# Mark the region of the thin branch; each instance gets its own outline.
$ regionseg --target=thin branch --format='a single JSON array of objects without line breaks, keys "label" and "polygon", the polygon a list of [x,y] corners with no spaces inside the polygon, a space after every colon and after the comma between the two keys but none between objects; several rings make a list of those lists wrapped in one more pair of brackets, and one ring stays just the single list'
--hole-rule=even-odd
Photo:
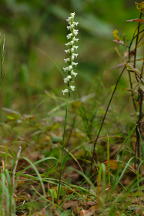
[{"label": "thin branch", "polygon": [[[138,25],[137,36],[136,37],[135,48],[134,61],[133,65],[135,69],[136,66],[136,63],[137,51],[139,39],[140,29],[141,24],[139,21]],[[142,13],[140,13],[139,19],[143,18],[142,17]],[[137,77],[136,78],[137,80]]]},{"label": "thin branch", "polygon": [[92,154],[91,165],[91,169],[92,171],[92,167],[94,160],[95,162],[95,151],[96,145],[98,140],[104,124],[105,120],[111,104],[113,98],[118,86],[120,80],[126,68],[126,65],[125,65],[120,74],[116,82],[114,89],[112,93],[108,104],[104,115],[100,125],[100,127],[97,134],[96,139],[94,141]]}]

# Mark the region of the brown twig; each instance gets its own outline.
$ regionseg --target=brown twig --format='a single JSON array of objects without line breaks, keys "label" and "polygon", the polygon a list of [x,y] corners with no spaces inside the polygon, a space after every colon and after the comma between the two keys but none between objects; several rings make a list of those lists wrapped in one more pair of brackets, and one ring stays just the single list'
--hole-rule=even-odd
[{"label": "brown twig", "polygon": [[[136,125],[136,143],[135,154],[137,159],[138,157],[138,160],[136,162],[137,165],[139,165],[139,163],[141,155],[141,122],[143,115],[143,92],[141,88],[140,87],[139,85],[138,92],[138,105],[139,107],[138,112],[139,110],[138,119]],[[137,35],[135,45],[135,51],[133,63],[134,68],[136,68],[136,63],[137,53],[139,41],[140,31],[141,24],[139,21],[138,26]],[[137,75],[138,74],[135,74],[136,80],[138,84],[141,84],[142,75],[142,71],[141,69],[140,80]],[[142,13],[141,11],[139,18],[141,19],[142,17]]]}]

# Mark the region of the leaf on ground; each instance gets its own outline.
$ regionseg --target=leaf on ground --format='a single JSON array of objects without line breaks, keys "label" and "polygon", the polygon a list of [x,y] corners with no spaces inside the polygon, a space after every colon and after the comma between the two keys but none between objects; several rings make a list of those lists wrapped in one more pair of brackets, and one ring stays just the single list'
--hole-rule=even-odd
[{"label": "leaf on ground", "polygon": [[79,216],[93,216],[97,209],[97,207],[95,206],[90,207],[88,210],[81,210]]},{"label": "leaf on ground", "polygon": [[66,202],[65,202],[63,206],[63,207],[65,210],[69,208],[73,208],[78,206],[79,202],[78,204],[78,201],[74,200],[70,200]]},{"label": "leaf on ground", "polygon": [[34,215],[32,216],[46,216],[46,209],[44,207],[41,211],[34,213]]}]

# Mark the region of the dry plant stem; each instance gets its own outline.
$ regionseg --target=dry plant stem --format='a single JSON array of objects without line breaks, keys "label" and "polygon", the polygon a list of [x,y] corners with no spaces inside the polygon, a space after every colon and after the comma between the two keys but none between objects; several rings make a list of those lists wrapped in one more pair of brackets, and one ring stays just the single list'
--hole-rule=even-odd
[{"label": "dry plant stem", "polygon": [[[143,61],[141,69],[140,79],[142,79],[144,70],[144,57],[143,59]],[[143,56],[144,56],[144,47],[143,49]]]},{"label": "dry plant stem", "polygon": [[[140,159],[141,151],[140,153],[141,149],[140,143],[141,141],[141,132],[140,128],[141,120],[143,116],[142,110],[143,100],[143,93],[141,89],[139,87],[138,92],[138,110],[139,114],[138,119],[136,125],[136,139],[135,156]],[[135,43],[134,55],[133,64],[134,68],[136,68],[137,54],[137,52],[138,46],[140,42],[143,38],[143,34],[140,39],[140,33],[141,35],[144,31],[144,30],[141,30],[140,32],[141,23],[138,23],[137,30],[136,28],[137,34],[136,31],[134,34],[132,39],[130,44],[128,48],[129,54],[129,58],[128,56],[129,63],[131,60],[131,48],[134,40],[136,40]],[[134,97],[133,90],[133,86],[131,77],[131,73],[129,72],[128,71],[130,85],[131,89],[131,93],[133,104],[135,111],[137,111],[137,107],[136,104]],[[143,74],[143,72],[144,62],[143,62],[141,70],[140,79],[141,81]],[[135,77],[138,83],[139,83],[139,80],[136,74],[135,73]],[[139,167],[139,163],[137,160],[138,164],[136,162],[136,167]],[[140,13],[140,20],[142,17],[142,13]],[[136,36],[135,34],[136,33]]]},{"label": "dry plant stem", "polygon": [[[93,162],[96,161],[96,156],[95,151],[96,145],[100,135],[102,129],[108,112],[114,95],[117,89],[118,84],[123,74],[125,69],[126,69],[126,65],[125,65],[120,74],[115,85],[115,87],[113,91],[110,99],[106,109],[105,113],[101,122],[100,128],[99,129],[95,140],[94,141],[92,154],[91,165],[91,172],[93,167]],[[131,48],[134,40],[138,41],[139,37],[139,33],[140,35],[144,30],[140,31],[140,27],[139,24],[136,30],[133,35],[132,40],[131,40],[129,45],[128,48],[128,62],[130,62],[131,58]],[[129,71],[128,73],[130,86],[131,88],[131,95],[133,103],[133,105],[136,112],[137,110],[136,103],[134,98],[133,89],[133,85],[131,75]],[[137,34],[135,36],[135,34],[137,30]],[[136,62],[136,55],[135,57],[134,56]],[[140,16],[141,18],[141,13]]]},{"label": "dry plant stem", "polygon": [[139,160],[141,156],[141,122],[143,115],[143,108],[142,110],[143,106],[143,91],[139,88],[138,92],[139,96],[139,114],[137,123],[136,128],[136,139],[137,137],[136,146],[136,158],[137,156]]},{"label": "dry plant stem", "polygon": [[[1,49],[0,52],[1,50],[0,63],[0,69],[1,73],[0,71],[1,74],[2,79],[4,77],[3,68],[4,61],[5,51],[5,37],[4,35],[2,42],[0,49]],[[0,37],[1,39],[1,35]]]},{"label": "dry plant stem", "polygon": [[[140,31],[140,28],[138,32],[138,27],[137,27],[134,33],[131,41],[128,47],[128,63],[132,62],[131,61],[131,48],[134,41],[138,36],[138,34],[140,34],[144,32],[144,30]],[[134,92],[133,87],[132,79],[130,71],[128,71],[129,82],[131,91],[131,96],[133,104],[134,109],[137,113],[137,108],[134,96]]]},{"label": "dry plant stem", "polygon": [[114,89],[112,93],[106,109],[105,113],[101,122],[100,127],[97,134],[95,141],[94,139],[93,148],[92,154],[91,165],[91,172],[93,167],[93,162],[97,160],[95,159],[96,157],[95,151],[96,145],[100,135],[102,129],[106,118],[108,112],[113,98],[118,86],[120,80],[126,68],[126,66],[124,66],[116,82]]},{"label": "dry plant stem", "polygon": [[[137,54],[138,44],[139,40],[140,30],[141,23],[139,21],[138,25],[137,36],[136,35],[135,49],[134,60],[134,64],[133,65],[135,69],[136,67],[136,60]],[[143,18],[142,17],[142,13],[140,13],[139,19]],[[137,80],[137,77],[136,78]]]},{"label": "dry plant stem", "polygon": [[128,71],[129,83],[130,83],[131,95],[133,106],[135,111],[137,111],[137,108],[135,100],[133,91],[133,87],[131,75],[130,71]]},{"label": "dry plant stem", "polygon": [[[136,112],[137,110],[137,109],[134,97],[133,86],[132,79],[130,71],[128,71],[129,82],[131,91],[131,96],[133,104],[133,106],[135,110]],[[128,61],[130,64],[131,58],[131,48],[133,41],[135,37],[135,33],[134,32],[133,37],[130,44],[128,48]]]},{"label": "dry plant stem", "polygon": [[20,145],[19,148],[19,149],[17,153],[16,159],[13,170],[12,175],[12,179],[13,193],[14,193],[16,185],[15,181],[16,171],[18,163],[19,158],[20,158],[21,151],[22,149]]},{"label": "dry plant stem", "polygon": [[[136,125],[136,146],[135,153],[136,157],[138,160],[136,161],[136,165],[139,166],[141,154],[141,122],[143,115],[143,92],[141,88],[139,86],[138,93],[138,104],[139,108],[138,109],[139,113],[138,118]],[[138,26],[137,35],[135,45],[134,64],[133,62],[134,68],[136,68],[136,63],[137,53],[139,41],[140,31],[141,24],[139,21]],[[141,80],[139,81],[138,77],[136,76],[138,75],[135,75],[138,85],[141,81]],[[141,69],[141,73],[140,76],[142,79],[142,70],[144,69]],[[140,13],[140,20],[142,17],[142,13]]]}]

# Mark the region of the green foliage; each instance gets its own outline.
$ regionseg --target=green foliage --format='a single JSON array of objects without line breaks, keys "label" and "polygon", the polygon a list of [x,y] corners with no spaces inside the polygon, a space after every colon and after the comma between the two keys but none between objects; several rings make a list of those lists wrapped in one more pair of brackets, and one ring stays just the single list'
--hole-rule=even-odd
[{"label": "green foliage", "polygon": [[[1,0],[0,9],[0,24],[1,28],[0,43],[0,100],[1,109],[0,128],[0,156],[1,160],[0,173],[0,215],[5,216],[23,215],[50,216],[58,215],[63,216],[90,215],[94,214],[102,216],[113,216],[143,215],[142,199],[143,195],[143,178],[134,167],[135,123],[136,116],[133,111],[130,96],[130,90],[126,72],[119,82],[119,86],[109,110],[101,135],[96,146],[97,161],[94,165],[94,170],[90,171],[93,145],[112,92],[122,64],[127,55],[124,48],[129,44],[128,40],[135,28],[135,24],[139,22],[137,18],[139,11],[143,11],[143,2],[136,3],[138,10],[135,9],[135,1],[123,0],[91,0],[87,1],[77,0]],[[64,55],[64,45],[66,38],[65,18],[74,10],[80,25],[79,60],[77,87],[77,95],[69,100],[62,97],[61,90],[63,88],[62,71]],[[64,109],[67,103],[69,107],[66,131],[66,145],[62,147],[63,137]],[[128,72],[139,74],[139,70],[127,63]],[[63,173],[59,183],[60,168],[61,162],[63,166]],[[19,158],[17,153],[19,145],[23,149]],[[142,158],[139,165],[143,167],[144,160]],[[129,23],[124,22],[131,19],[136,20]],[[115,41],[112,42],[112,31]],[[119,34],[117,29],[125,33]],[[59,184],[61,189],[58,197]],[[59,154],[62,148],[64,154]]]}]

